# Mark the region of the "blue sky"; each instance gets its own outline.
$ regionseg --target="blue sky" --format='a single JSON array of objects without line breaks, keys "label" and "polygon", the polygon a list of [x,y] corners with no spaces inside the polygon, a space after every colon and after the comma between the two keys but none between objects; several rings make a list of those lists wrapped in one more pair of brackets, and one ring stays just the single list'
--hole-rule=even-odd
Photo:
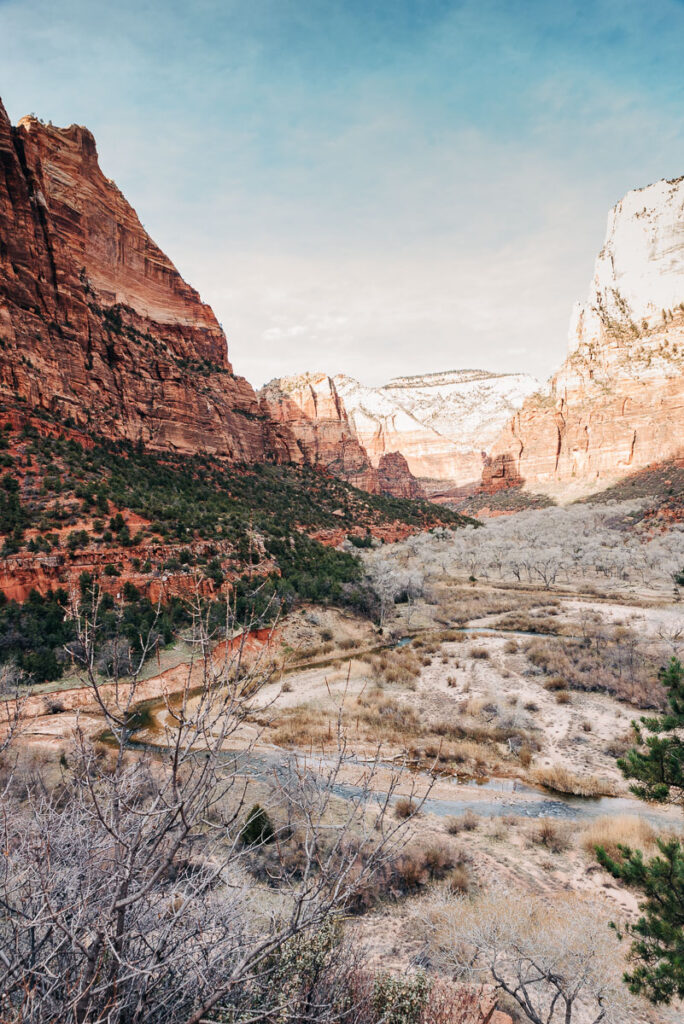
[{"label": "blue sky", "polygon": [[226,330],[234,368],[258,385],[273,376],[308,369],[350,373],[372,384],[399,374],[475,366],[548,375],[564,357],[571,304],[586,293],[609,209],[628,189],[684,173],[684,4],[678,0],[525,0],[135,0],[0,0],[0,95],[14,121],[30,111],[57,124],[86,123],[96,135],[102,168],[120,186],[155,239],[213,307]]}]

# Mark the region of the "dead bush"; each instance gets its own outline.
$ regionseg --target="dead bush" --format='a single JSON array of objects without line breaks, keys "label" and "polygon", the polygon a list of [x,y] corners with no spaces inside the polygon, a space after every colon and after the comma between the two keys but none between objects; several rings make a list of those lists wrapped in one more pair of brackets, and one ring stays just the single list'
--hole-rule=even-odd
[{"label": "dead bush", "polygon": [[417,802],[409,797],[399,797],[395,803],[394,811],[397,818],[402,819],[406,819],[410,817],[416,812]]},{"label": "dead bush", "polygon": [[528,837],[533,844],[542,846],[554,853],[559,853],[571,848],[571,833],[567,824],[558,822],[551,819],[545,818],[537,820],[528,832]]},{"label": "dead bush", "polygon": [[561,692],[565,690],[567,685],[565,679],[559,676],[556,676],[544,682],[544,689],[550,692]]},{"label": "dead bush", "polygon": [[491,657],[487,648],[481,647],[477,647],[475,648],[471,648],[469,652],[471,658],[479,660],[487,660]]},{"label": "dead bush", "polygon": [[448,833],[452,835],[456,835],[463,831],[474,831],[479,827],[480,821],[479,816],[469,809],[460,816],[447,818],[446,828]]}]

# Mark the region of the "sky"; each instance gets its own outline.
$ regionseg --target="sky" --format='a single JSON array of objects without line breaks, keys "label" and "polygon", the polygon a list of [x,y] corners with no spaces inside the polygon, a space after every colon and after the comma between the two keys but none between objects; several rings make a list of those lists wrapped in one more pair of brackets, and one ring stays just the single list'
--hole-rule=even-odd
[{"label": "sky", "polygon": [[528,372],[545,379],[565,356],[571,306],[586,296],[610,207],[629,189],[684,173],[684,0],[150,0],[0,0],[0,94],[13,121],[30,112],[60,125],[85,124],[95,133],[102,168],[121,188],[150,234],[212,307],[226,332],[233,368],[257,386],[276,376],[305,371],[346,372],[373,386],[399,375],[465,368]]}]

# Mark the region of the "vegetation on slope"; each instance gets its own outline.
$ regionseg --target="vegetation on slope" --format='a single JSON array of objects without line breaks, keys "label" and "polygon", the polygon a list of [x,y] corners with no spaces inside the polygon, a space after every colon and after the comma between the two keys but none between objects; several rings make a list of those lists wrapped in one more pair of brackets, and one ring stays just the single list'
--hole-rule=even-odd
[{"label": "vegetation on slope", "polygon": [[[84,575],[97,578],[106,595],[104,642],[116,651],[115,635],[121,635],[130,657],[141,629],[147,629],[161,599],[160,642],[168,643],[187,616],[182,604],[199,593],[215,621],[225,621],[227,600],[238,622],[249,613],[270,619],[300,601],[345,604],[372,615],[377,599],[364,581],[359,557],[334,547],[355,531],[382,538],[441,525],[458,526],[464,517],[430,504],[369,494],[315,470],[273,465],[233,466],[203,454],[192,456],[152,453],[132,444],[99,442],[92,447],[61,435],[45,437],[34,422],[19,429],[10,421],[1,426],[0,529],[7,582],[27,574],[26,606],[10,600],[0,610],[0,663],[14,662],[37,682],[59,678],[68,659],[64,654],[72,603],[82,589]],[[40,623],[45,616],[50,628],[42,631]],[[55,593],[45,596],[46,580]]]}]

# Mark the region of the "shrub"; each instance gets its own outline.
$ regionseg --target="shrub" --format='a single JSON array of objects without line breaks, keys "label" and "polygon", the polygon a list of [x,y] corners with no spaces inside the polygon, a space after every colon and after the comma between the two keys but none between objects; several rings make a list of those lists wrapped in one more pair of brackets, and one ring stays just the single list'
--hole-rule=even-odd
[{"label": "shrub", "polygon": [[399,797],[396,802],[394,808],[396,817],[400,819],[406,819],[410,817],[415,813],[417,806],[417,802],[408,797]]},{"label": "shrub", "polygon": [[415,976],[407,978],[397,978],[388,974],[380,975],[375,981],[372,1000],[373,1008],[379,1019],[397,1024],[420,1024],[430,987],[424,972],[418,972]]},{"label": "shrub", "polygon": [[470,652],[470,656],[475,659],[486,660],[490,658],[490,653],[486,648],[480,647],[478,648],[471,648]]},{"label": "shrub", "polygon": [[454,835],[458,834],[462,831],[473,831],[477,829],[480,823],[479,816],[468,808],[460,817],[452,817],[447,819],[446,827],[449,834]]},{"label": "shrub", "polygon": [[529,837],[532,842],[545,847],[555,853],[561,852],[568,849],[571,844],[567,825],[545,818],[538,821],[529,833]]},{"label": "shrub", "polygon": [[275,840],[275,831],[271,820],[265,809],[260,804],[255,804],[250,811],[240,834],[241,839],[244,844],[249,846],[266,844]]}]

